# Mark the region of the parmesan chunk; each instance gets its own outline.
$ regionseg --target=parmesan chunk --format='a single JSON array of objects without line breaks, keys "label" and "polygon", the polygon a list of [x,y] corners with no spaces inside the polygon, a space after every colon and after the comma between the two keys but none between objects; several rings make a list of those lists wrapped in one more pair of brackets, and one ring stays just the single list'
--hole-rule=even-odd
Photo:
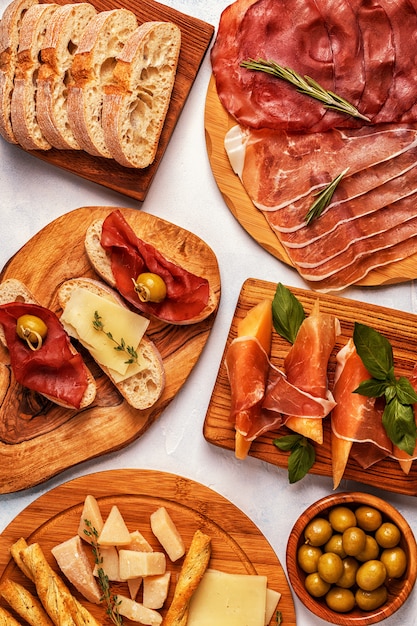
[{"label": "parmesan chunk", "polygon": [[185,553],[185,546],[181,536],[165,507],[161,507],[151,514],[150,519],[151,527],[152,531],[168,555],[171,561],[175,561],[182,557]]},{"label": "parmesan chunk", "polygon": [[92,567],[85,551],[79,535],[77,535],[53,547],[51,551],[57,562],[59,567],[65,576],[86,599],[96,604],[100,603],[101,593],[92,572]]},{"label": "parmesan chunk", "polygon": [[168,595],[171,574],[168,570],[164,574],[156,576],[149,576],[143,579],[143,605],[152,609],[161,609]]},{"label": "parmesan chunk", "polygon": [[[89,543],[95,538],[86,533],[91,533],[91,529],[94,528],[99,535],[103,527],[103,520],[98,503],[95,497],[91,495],[87,495],[85,499],[83,509],[80,520],[78,531],[80,537]],[[91,524],[91,528],[85,524],[85,519]]]},{"label": "parmesan chunk", "polygon": [[135,600],[142,583],[143,579],[142,577],[137,577],[139,578],[130,579],[127,581],[130,597],[133,600]]},{"label": "parmesan chunk", "polygon": [[130,543],[123,547],[126,549],[133,550],[143,552],[152,552],[153,550],[151,546],[142,534],[137,530],[130,533],[131,540]]},{"label": "parmesan chunk", "polygon": [[98,544],[101,546],[116,546],[129,544],[131,540],[130,533],[122,516],[117,506],[113,505],[98,538]]},{"label": "parmesan chunk", "polygon": [[267,587],[266,598],[265,623],[265,626],[269,625],[272,618],[276,609],[282,594]]},{"label": "parmesan chunk", "polygon": [[132,621],[149,626],[159,626],[162,622],[162,616],[157,611],[147,608],[142,604],[132,600],[129,598],[118,594],[117,598],[119,603],[118,606],[118,610],[121,615]]},{"label": "parmesan chunk", "polygon": [[[108,577],[110,581],[115,582],[121,582],[122,580],[120,576],[119,569],[119,557],[117,549],[115,546],[108,546],[106,547],[100,547],[100,556],[102,560],[100,566]],[[98,572],[99,566],[95,565],[93,572],[94,576],[98,576]]]},{"label": "parmesan chunk", "polygon": [[166,567],[166,558],[164,553],[160,552],[137,552],[137,551],[121,549],[119,552],[119,568],[120,576],[123,580],[127,580],[133,578],[157,575],[165,573]]}]

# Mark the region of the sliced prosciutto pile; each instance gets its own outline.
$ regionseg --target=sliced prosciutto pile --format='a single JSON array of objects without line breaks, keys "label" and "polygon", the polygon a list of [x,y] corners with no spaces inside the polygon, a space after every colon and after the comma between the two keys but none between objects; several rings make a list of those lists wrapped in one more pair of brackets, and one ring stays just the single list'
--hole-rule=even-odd
[{"label": "sliced prosciutto pile", "polygon": [[[223,12],[211,59],[220,101],[238,123],[226,136],[225,145],[231,163],[255,206],[260,210],[286,252],[292,264],[311,287],[321,291],[341,290],[364,279],[371,270],[399,261],[417,253],[417,3],[404,0],[361,1],[357,0],[238,0]],[[327,109],[319,102],[297,91],[294,86],[268,74],[243,68],[241,62],[250,58],[272,60],[310,77],[352,103],[370,122]],[[319,193],[346,169],[345,174],[324,211],[308,224],[305,216]]]}]

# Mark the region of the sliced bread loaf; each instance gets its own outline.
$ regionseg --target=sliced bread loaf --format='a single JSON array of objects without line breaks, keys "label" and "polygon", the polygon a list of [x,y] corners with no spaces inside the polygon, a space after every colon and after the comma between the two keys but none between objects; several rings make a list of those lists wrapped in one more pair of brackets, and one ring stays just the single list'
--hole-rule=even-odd
[{"label": "sliced bread loaf", "polygon": [[61,149],[81,149],[72,131],[68,120],[67,105],[67,92],[68,86],[71,82],[71,64],[84,30],[96,14],[95,8],[90,3],[82,2],[64,5],[59,7],[50,19],[41,51],[41,64],[37,79],[37,119],[43,135],[54,148]]},{"label": "sliced bread loaf", "polygon": [[118,58],[113,73],[113,81],[104,87],[102,122],[105,142],[113,158],[124,167],[145,168],[154,161],[161,133],[170,102],[172,89],[174,84],[181,44],[181,32],[178,26],[169,22],[146,22],[138,27],[126,43]]},{"label": "sliced bread loaf", "polygon": [[127,39],[137,26],[137,21],[135,15],[127,9],[116,9],[99,13],[93,18],[85,31],[73,60],[72,69],[73,84],[69,85],[67,106],[70,125],[80,147],[92,155],[112,158],[111,153],[107,147],[101,122],[102,116],[103,87],[111,81],[116,58],[121,51]]},{"label": "sliced bread loaf", "polygon": [[0,22],[0,133],[5,139],[11,143],[17,143],[11,124],[11,101],[14,83],[17,58],[17,54],[19,43],[19,35],[23,16],[30,6],[37,4],[37,0],[13,0],[5,9]]},{"label": "sliced bread loaf", "polygon": [[58,7],[58,4],[35,4],[27,10],[23,18],[20,33],[20,40],[13,93],[11,103],[11,118],[12,126],[17,142],[24,148],[28,150],[49,150],[52,146],[43,135],[37,120],[36,101],[37,97],[36,80],[40,65],[40,54],[49,20]]}]

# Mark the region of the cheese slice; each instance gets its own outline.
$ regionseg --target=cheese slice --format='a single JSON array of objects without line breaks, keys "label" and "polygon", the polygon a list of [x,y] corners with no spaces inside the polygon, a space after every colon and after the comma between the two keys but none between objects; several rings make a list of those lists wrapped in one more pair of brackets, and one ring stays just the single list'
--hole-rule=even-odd
[{"label": "cheese slice", "polygon": [[[137,351],[141,340],[149,325],[149,320],[115,303],[114,301],[91,292],[87,289],[79,287],[72,292],[60,320],[69,335],[76,338],[91,354],[96,361],[109,369],[117,382],[133,375],[143,368],[143,364],[139,363],[127,364],[130,357],[125,351],[117,349],[117,345],[123,343]],[[98,313],[104,332],[95,329],[93,322]],[[109,332],[114,340],[109,337]]]},{"label": "cheese slice", "polygon": [[259,575],[231,574],[211,569],[206,571],[190,602],[187,626],[243,626],[264,626],[265,620],[267,585],[267,577]]}]

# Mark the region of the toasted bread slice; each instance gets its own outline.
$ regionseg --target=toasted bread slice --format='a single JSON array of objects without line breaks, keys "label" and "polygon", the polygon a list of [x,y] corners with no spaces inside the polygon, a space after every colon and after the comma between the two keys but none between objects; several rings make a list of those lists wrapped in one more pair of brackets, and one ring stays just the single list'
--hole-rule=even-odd
[{"label": "toasted bread slice", "polygon": [[[0,305],[14,302],[18,302],[34,304],[40,304],[23,283],[16,279],[6,279],[0,286]],[[85,364],[84,366],[86,375],[87,375],[88,385],[81,403],[80,409],[84,408],[90,405],[95,398],[96,392],[96,384],[93,376]],[[42,394],[51,401],[65,408],[77,408],[67,404],[56,398],[50,396],[46,394]],[[4,331],[0,323],[0,341],[6,348],[7,346]],[[73,354],[77,354],[76,348],[70,343],[70,348]]]},{"label": "toasted bread slice", "polygon": [[118,57],[113,73],[113,82],[104,86],[102,122],[106,144],[113,158],[123,166],[135,168],[146,168],[154,161],[161,133],[169,106],[176,73],[181,44],[181,32],[178,26],[169,22],[158,22],[154,21],[141,24],[130,37]]},{"label": "toasted bread slice", "polygon": [[41,52],[42,61],[37,78],[37,119],[42,132],[47,141],[56,149],[81,149],[69,125],[67,109],[67,94],[68,86],[71,82],[71,67],[73,58],[81,39],[83,33],[91,20],[96,14],[96,10],[90,3],[83,2],[62,5],[56,10],[48,24]]},{"label": "toasted bread slice", "polygon": [[[138,350],[140,358],[144,363],[144,367],[137,373],[124,380],[117,382],[108,368],[98,363],[101,368],[117,388],[119,392],[132,407],[142,410],[148,409],[154,405],[160,397],[165,385],[165,372],[163,362],[160,354],[153,342],[144,336],[139,345]],[[99,296],[110,299],[116,304],[122,307],[127,308],[124,302],[116,292],[98,281],[86,278],[75,278],[64,282],[60,287],[57,295],[60,306],[64,310],[73,292],[80,287],[86,289]]]}]

